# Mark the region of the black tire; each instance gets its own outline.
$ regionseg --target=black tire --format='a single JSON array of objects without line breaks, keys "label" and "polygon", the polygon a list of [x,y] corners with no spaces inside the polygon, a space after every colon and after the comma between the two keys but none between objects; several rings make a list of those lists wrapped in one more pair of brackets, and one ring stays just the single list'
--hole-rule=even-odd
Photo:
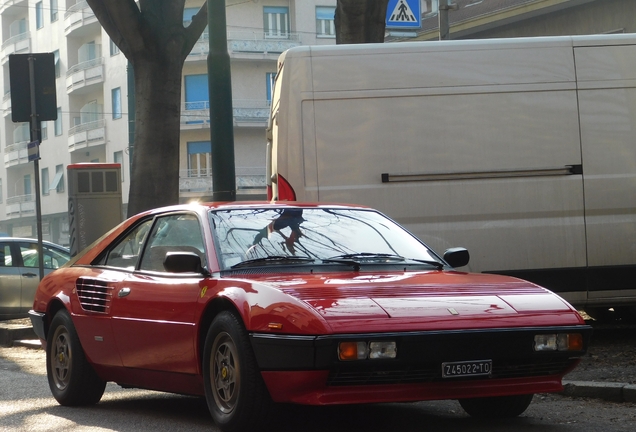
[{"label": "black tire", "polygon": [[59,310],[52,320],[47,339],[46,361],[48,382],[52,393],[58,403],[64,406],[79,406],[96,404],[101,398],[105,390],[106,382],[100,379],[86,358],[70,316],[66,310]]},{"label": "black tire", "polygon": [[482,398],[460,399],[459,402],[463,409],[472,417],[493,419],[498,418],[507,418],[516,417],[522,414],[529,406],[533,398],[533,393],[526,395],[520,395]]},{"label": "black tire", "polygon": [[217,426],[225,432],[260,430],[269,423],[272,402],[261,376],[246,331],[239,318],[230,312],[225,311],[218,314],[209,328],[205,342],[203,356],[203,370],[206,401],[210,412]]}]

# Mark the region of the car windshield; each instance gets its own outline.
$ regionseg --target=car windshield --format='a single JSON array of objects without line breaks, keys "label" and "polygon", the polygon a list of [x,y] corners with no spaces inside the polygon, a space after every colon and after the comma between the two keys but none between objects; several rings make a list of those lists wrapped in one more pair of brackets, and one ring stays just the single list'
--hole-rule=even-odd
[{"label": "car windshield", "polygon": [[303,264],[312,263],[320,264],[373,262],[392,263],[409,261],[439,263],[439,258],[417,239],[393,222],[379,213],[371,210],[337,208],[262,208],[219,210],[211,212],[210,219],[218,250],[221,269],[253,265]]}]

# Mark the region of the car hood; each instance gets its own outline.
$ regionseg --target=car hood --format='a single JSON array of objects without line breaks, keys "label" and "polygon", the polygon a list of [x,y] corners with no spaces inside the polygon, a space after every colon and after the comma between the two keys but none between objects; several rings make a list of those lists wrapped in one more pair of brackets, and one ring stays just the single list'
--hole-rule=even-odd
[{"label": "car hood", "polygon": [[354,273],[322,274],[264,277],[259,281],[274,287],[286,294],[305,303],[327,322],[334,332],[413,331],[445,329],[490,328],[516,326],[526,327],[558,325],[578,325],[584,323],[581,317],[567,302],[548,290],[526,281],[505,276],[442,271],[426,272],[380,273]]}]

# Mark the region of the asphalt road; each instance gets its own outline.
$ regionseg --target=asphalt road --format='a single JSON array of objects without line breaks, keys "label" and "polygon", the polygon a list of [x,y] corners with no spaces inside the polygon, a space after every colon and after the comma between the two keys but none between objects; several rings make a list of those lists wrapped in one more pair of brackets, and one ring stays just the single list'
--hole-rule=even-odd
[{"label": "asphalt road", "polygon": [[[202,399],[140,390],[126,390],[109,383],[101,403],[89,408],[70,408],[59,406],[50,394],[45,373],[43,351],[16,347],[12,348],[0,348],[0,431],[119,431],[123,432],[200,431],[217,431]],[[633,432],[636,428],[636,404],[612,403],[595,400],[573,399],[557,395],[537,395],[528,410],[519,418],[503,421],[477,421],[467,416],[456,401],[441,401],[407,404],[387,404],[368,406],[330,407],[286,407],[277,418],[276,431],[285,432],[354,432],[358,431],[441,432],[453,431],[464,432],[538,432]]]}]

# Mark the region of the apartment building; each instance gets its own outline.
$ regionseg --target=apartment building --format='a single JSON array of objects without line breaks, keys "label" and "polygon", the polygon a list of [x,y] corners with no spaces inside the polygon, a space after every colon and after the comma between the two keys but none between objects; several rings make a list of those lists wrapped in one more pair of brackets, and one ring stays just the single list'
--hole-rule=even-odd
[{"label": "apartment building", "polygon": [[[57,96],[57,121],[42,122],[42,140],[39,160],[43,239],[64,245],[69,243],[69,227],[67,211],[68,195],[66,168],[69,164],[84,162],[115,162],[121,164],[124,210],[127,204],[130,175],[129,101],[134,95],[128,91],[128,61],[102,28],[87,3],[82,0],[0,0],[0,24],[2,39],[0,59],[4,95],[2,103],[3,121],[0,125],[0,144],[3,160],[0,170],[0,233],[11,236],[36,237],[34,162],[28,162],[29,123],[12,123],[9,66],[9,54],[54,52]],[[226,0],[227,39],[231,63],[237,196],[241,198],[263,198],[265,183],[265,129],[268,116],[271,86],[275,76],[277,57],[286,49],[300,45],[335,44],[335,32],[333,17],[337,0]],[[183,67],[180,152],[180,195],[182,201],[210,197],[212,189],[209,106],[207,75],[208,34],[206,30],[192,51]],[[184,20],[185,26],[204,2],[200,0],[186,1]]]}]

